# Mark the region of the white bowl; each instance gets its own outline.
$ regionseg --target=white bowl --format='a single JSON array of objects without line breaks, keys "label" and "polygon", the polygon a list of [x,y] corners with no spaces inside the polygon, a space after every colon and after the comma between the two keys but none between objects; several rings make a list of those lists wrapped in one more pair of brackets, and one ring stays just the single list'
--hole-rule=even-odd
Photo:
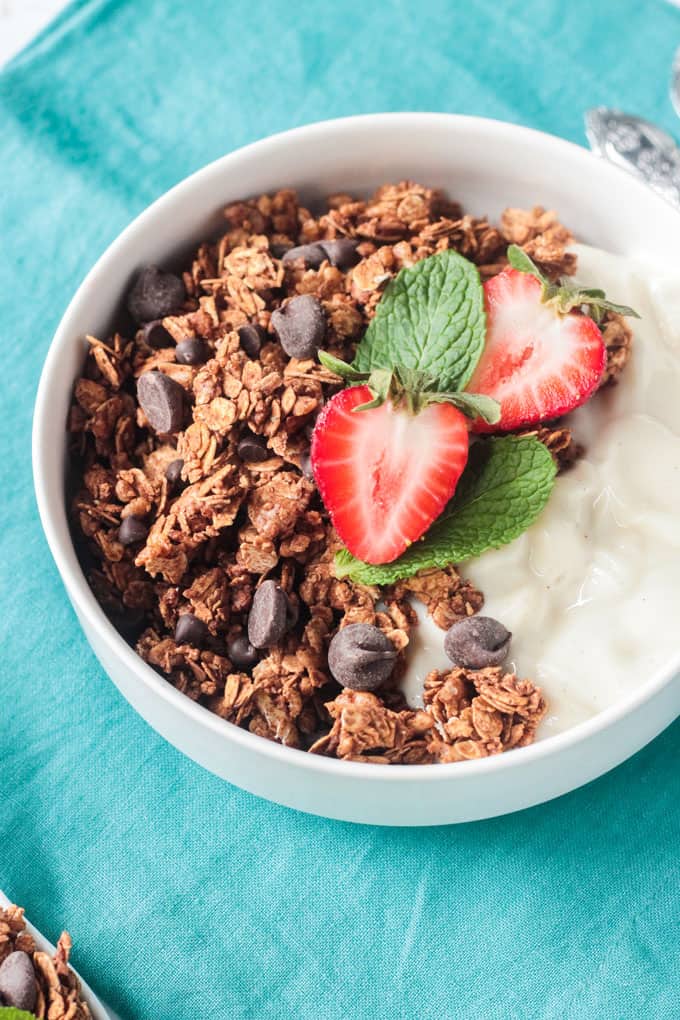
[{"label": "white bowl", "polygon": [[221,158],[173,188],[136,219],[105,252],[77,291],[57,330],[42,373],[35,410],[33,449],[35,489],[45,534],[69,596],[93,650],[117,687],[148,723],[179,749],[209,770],[258,795],[304,811],[355,822],[413,826],[468,821],[506,813],[548,800],[592,780],[636,752],[670,723],[680,710],[680,650],[672,669],[646,678],[632,695],[571,730],[497,757],[448,765],[395,767],[336,761],[280,746],[229,724],[182,695],[137,656],[108,621],[87,585],[69,534],[64,489],[66,462],[65,424],[73,383],[83,365],[86,333],[105,334],[134,271],[145,263],[166,261],[212,233],[226,202],[286,186],[296,187],[308,202],[336,191],[365,192],[385,181],[407,178],[445,188],[471,212],[497,217],[506,205],[555,207],[579,239],[619,254],[644,254],[663,262],[680,262],[680,214],[634,179],[570,143],[544,134],[491,120],[435,114],[390,114],[358,117],[315,124],[268,138]]}]

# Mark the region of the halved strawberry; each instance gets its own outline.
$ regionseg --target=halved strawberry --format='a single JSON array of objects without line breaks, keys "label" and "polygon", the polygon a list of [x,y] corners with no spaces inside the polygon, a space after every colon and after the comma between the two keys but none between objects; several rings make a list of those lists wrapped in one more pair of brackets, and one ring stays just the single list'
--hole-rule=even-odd
[{"label": "halved strawberry", "polygon": [[472,426],[475,432],[505,431],[559,417],[585,402],[597,387],[605,367],[606,349],[600,330],[592,318],[577,311],[561,312],[548,301],[544,301],[544,285],[531,273],[509,268],[484,283],[487,324],[486,345],[467,389],[473,392],[490,396],[501,404],[501,420],[492,426],[479,419]]},{"label": "halved strawberry", "polygon": [[452,496],[467,460],[468,450],[468,419],[450,403],[430,403],[415,415],[402,405],[396,406],[388,399],[378,406],[354,412],[353,408],[371,401],[373,395],[368,386],[354,386],[341,391],[326,404],[317,420],[311,442],[311,464],[321,496],[339,535],[352,554],[368,563],[379,564],[391,562],[424,533]]}]

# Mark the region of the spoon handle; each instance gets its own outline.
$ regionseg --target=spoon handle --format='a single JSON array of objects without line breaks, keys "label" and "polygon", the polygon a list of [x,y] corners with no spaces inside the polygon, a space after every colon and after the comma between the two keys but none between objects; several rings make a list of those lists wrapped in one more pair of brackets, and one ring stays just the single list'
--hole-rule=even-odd
[{"label": "spoon handle", "polygon": [[671,99],[674,109],[680,118],[680,46],[676,52],[672,67],[671,77],[670,94]]},{"label": "spoon handle", "polygon": [[604,107],[597,107],[587,111],[585,115],[586,136],[594,153],[633,174],[656,191],[675,206],[680,208],[680,149],[671,136],[643,119]]}]

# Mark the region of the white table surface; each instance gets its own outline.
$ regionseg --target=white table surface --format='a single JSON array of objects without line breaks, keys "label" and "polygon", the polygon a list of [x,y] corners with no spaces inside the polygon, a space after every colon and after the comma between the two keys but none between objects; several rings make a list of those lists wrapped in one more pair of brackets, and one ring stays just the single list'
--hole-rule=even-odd
[{"label": "white table surface", "polygon": [[0,0],[0,66],[5,63],[30,41],[66,4],[67,0]]}]

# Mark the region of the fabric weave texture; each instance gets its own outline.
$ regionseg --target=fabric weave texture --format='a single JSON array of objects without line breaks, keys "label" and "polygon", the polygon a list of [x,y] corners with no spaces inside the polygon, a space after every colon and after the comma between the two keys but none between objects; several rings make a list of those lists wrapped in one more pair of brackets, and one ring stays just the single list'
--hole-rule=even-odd
[{"label": "fabric weave texture", "polygon": [[308,817],[257,799],[211,776],[179,754],[141,721],[108,681],[84,639],[42,536],[32,493],[29,422],[44,353],[67,302],[96,258],[134,216],[183,176],[238,146],[281,129],[337,115],[406,109],[470,113],[524,123],[583,144],[582,113],[595,104],[618,106],[680,134],[667,94],[667,77],[680,35],[680,11],[661,0],[614,0],[502,4],[488,0],[324,4],[223,0],[85,0],[74,4],[0,73],[0,323],[4,420],[1,465],[4,516],[0,535],[4,634],[0,680],[0,885],[52,939],[66,926],[74,936],[74,962],[94,988],[128,1020],[215,1018],[358,1020],[460,1018],[468,1020],[662,1020],[678,1016],[679,723],[610,775],[557,801],[510,817],[455,827],[413,830],[355,826]]}]

